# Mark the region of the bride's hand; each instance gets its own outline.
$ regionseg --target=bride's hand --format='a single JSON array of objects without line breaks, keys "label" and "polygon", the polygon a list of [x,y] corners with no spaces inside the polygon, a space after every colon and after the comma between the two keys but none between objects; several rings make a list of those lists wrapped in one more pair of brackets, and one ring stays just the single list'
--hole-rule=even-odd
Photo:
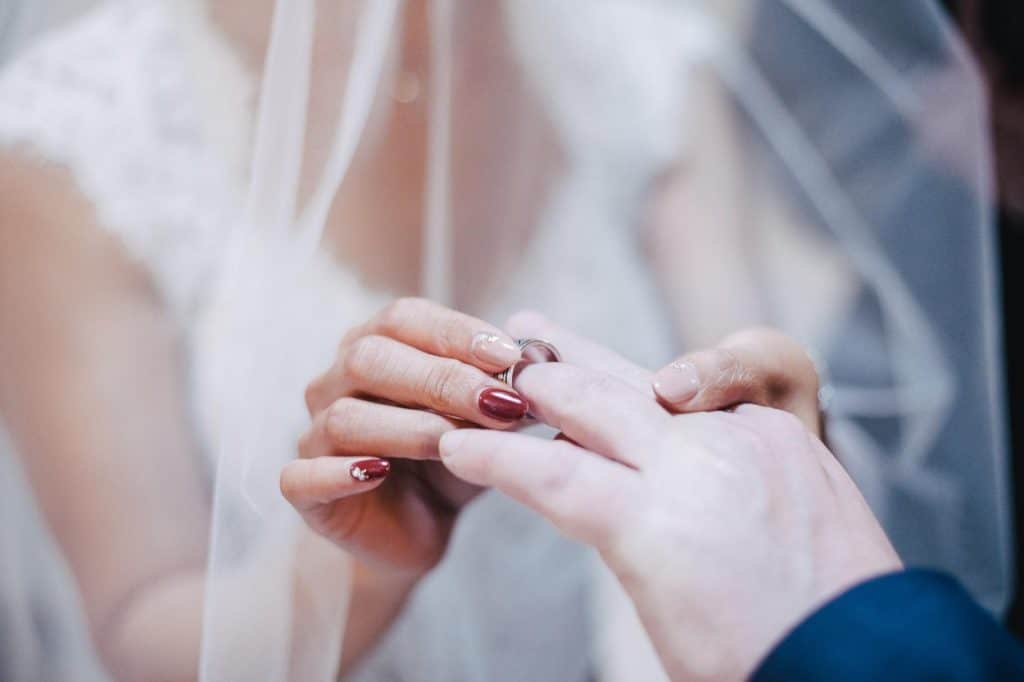
[{"label": "bride's hand", "polygon": [[373,564],[419,575],[436,564],[444,552],[456,512],[480,490],[455,478],[433,460],[438,460],[438,442],[443,434],[471,423],[494,429],[512,428],[524,417],[529,406],[514,390],[490,376],[516,363],[522,356],[511,338],[490,324],[422,299],[400,299],[387,307],[369,322],[345,335],[333,366],[308,386],[306,400],[313,423],[299,443],[299,458],[282,470],[281,492],[316,532]]},{"label": "bride's hand", "polygon": [[672,679],[741,679],[751,674],[759,661],[788,630],[827,599],[864,578],[900,568],[900,561],[851,479],[827,449],[792,414],[745,404],[733,411],[672,416],[651,398],[650,387],[634,386],[606,373],[564,364],[531,365],[520,373],[516,386],[531,400],[531,411],[571,439],[548,441],[519,434],[467,429],[447,434],[440,443],[445,466],[468,482],[498,488],[547,517],[569,535],[596,547],[629,593]]}]

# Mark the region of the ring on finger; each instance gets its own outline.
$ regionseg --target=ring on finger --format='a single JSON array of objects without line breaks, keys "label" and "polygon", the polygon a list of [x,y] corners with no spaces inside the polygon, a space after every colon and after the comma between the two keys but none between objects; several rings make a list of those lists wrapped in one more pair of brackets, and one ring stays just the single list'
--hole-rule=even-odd
[{"label": "ring on finger", "polygon": [[561,355],[555,346],[551,343],[542,339],[519,339],[515,341],[523,354],[521,360],[495,376],[500,381],[512,386],[516,376],[521,370],[530,365],[535,364],[561,361]]}]

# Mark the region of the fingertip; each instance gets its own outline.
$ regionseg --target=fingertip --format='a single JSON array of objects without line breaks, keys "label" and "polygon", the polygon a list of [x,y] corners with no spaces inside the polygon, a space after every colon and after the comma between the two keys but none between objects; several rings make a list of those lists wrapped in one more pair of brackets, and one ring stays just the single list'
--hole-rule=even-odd
[{"label": "fingertip", "polygon": [[513,388],[502,384],[497,387],[493,386],[486,387],[477,395],[477,407],[483,415],[495,422],[498,428],[509,428],[520,422],[529,412],[529,401]]},{"label": "fingertip", "polygon": [[358,483],[369,483],[383,480],[391,473],[391,464],[387,460],[376,458],[371,458],[358,461],[350,465],[349,472],[351,478]]},{"label": "fingertip", "polygon": [[284,467],[279,476],[279,486],[282,496],[300,512],[305,512],[320,505],[327,504],[345,497],[372,491],[384,482],[391,470],[390,462],[377,458],[348,458],[325,456],[313,459],[295,460]]},{"label": "fingertip", "polygon": [[700,373],[696,365],[692,361],[677,360],[658,371],[652,379],[652,384],[655,394],[663,401],[673,406],[683,406],[697,396],[701,386],[701,380]]},{"label": "fingertip", "polygon": [[504,332],[486,330],[475,333],[471,341],[470,352],[474,358],[489,368],[505,369],[517,363],[522,357],[522,353],[519,347],[509,335]]}]

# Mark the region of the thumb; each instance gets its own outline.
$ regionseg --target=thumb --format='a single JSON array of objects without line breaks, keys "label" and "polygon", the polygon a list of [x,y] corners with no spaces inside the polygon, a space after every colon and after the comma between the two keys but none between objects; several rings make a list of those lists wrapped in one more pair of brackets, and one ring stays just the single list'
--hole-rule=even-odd
[{"label": "thumb", "polygon": [[717,347],[687,354],[657,372],[653,382],[654,391],[662,403],[672,411],[682,413],[726,409],[745,402],[784,410],[796,415],[814,434],[820,434],[820,420],[818,400],[819,381],[815,365],[805,350],[789,337],[773,329],[757,328],[739,332],[728,337]]}]

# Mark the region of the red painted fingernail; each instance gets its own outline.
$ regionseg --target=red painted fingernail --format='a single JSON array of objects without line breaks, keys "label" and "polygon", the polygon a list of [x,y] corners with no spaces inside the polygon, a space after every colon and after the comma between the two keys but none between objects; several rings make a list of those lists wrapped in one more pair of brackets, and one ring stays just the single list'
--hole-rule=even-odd
[{"label": "red painted fingernail", "polygon": [[385,460],[365,460],[354,463],[350,468],[350,474],[355,481],[366,482],[378,480],[385,478],[390,472],[391,466],[389,462]]},{"label": "red painted fingernail", "polygon": [[526,416],[529,408],[528,404],[522,397],[515,393],[507,390],[495,388],[488,388],[481,392],[478,401],[479,407],[482,413],[494,419],[510,422],[518,421]]}]

